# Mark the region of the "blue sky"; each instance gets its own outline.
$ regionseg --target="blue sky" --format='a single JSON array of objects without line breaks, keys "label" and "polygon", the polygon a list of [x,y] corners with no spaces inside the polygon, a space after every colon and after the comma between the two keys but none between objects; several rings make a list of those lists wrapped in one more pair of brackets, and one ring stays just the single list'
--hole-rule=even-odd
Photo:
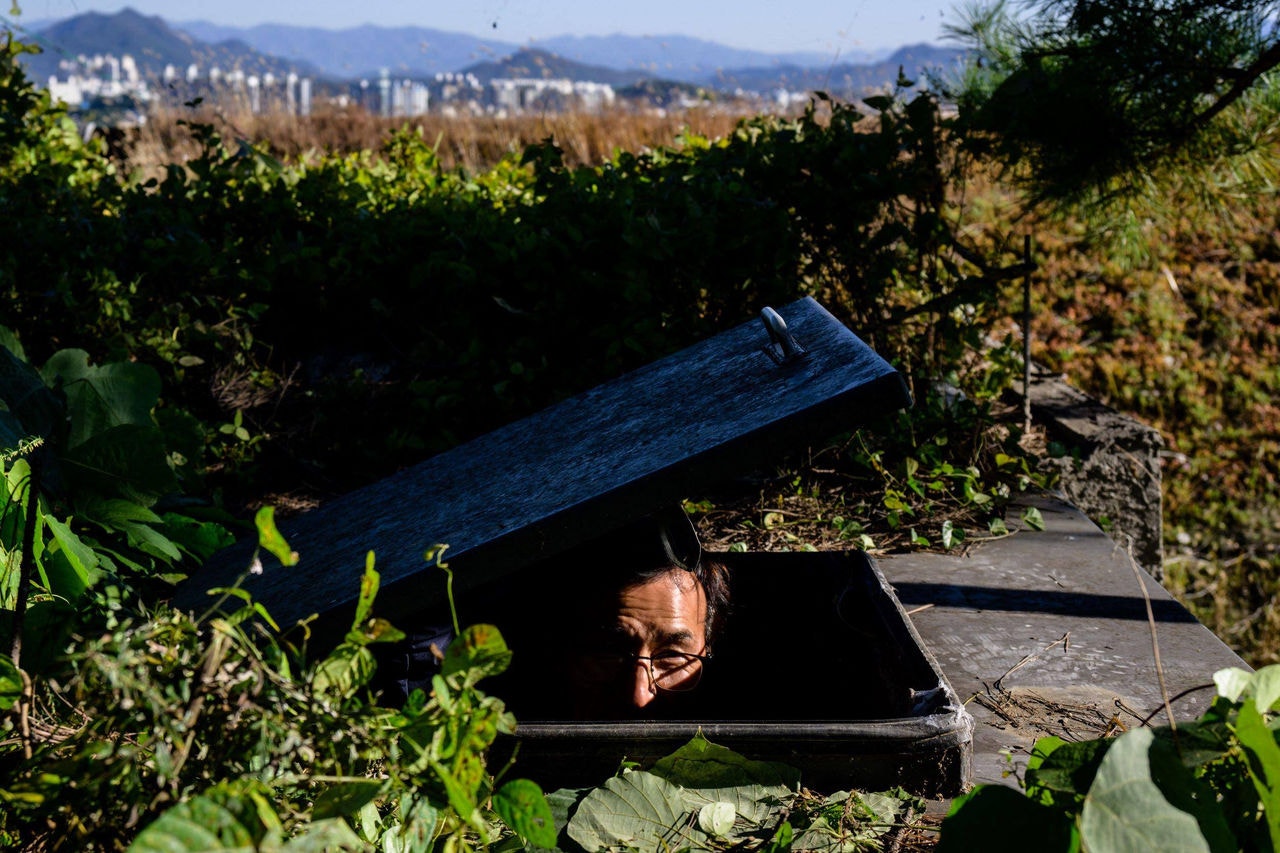
[{"label": "blue sky", "polygon": [[954,18],[954,0],[686,0],[642,0],[620,3],[605,0],[213,0],[131,0],[19,0],[23,20],[58,19],[89,11],[113,12],[128,6],[146,14],[157,14],[172,22],[199,19],[241,26],[270,22],[338,28],[363,24],[416,25],[488,36],[515,43],[562,34],[689,35],[739,47],[777,52],[799,50],[829,53],[879,49],[924,41],[939,41],[940,23]]}]

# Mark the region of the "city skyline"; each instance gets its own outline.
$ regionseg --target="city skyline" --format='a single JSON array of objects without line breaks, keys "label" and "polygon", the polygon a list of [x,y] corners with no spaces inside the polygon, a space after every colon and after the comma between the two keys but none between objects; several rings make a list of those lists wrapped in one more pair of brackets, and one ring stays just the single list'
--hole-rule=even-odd
[{"label": "city skyline", "polygon": [[618,33],[642,36],[684,35],[737,47],[771,52],[810,51],[834,56],[887,49],[905,44],[942,41],[942,24],[957,19],[953,0],[900,0],[889,5],[875,0],[791,0],[785,19],[778,18],[776,4],[753,0],[700,0],[696,3],[657,0],[625,7],[582,0],[481,0],[460,4],[399,0],[370,0],[361,4],[315,0],[277,0],[269,5],[253,0],[225,0],[215,5],[195,0],[20,0],[18,23],[61,19],[89,12],[113,13],[130,7],[143,14],[160,16],[172,23],[201,20],[242,28],[271,22],[338,30],[368,24],[384,26],[418,26],[466,33],[513,43],[526,43],[561,35],[600,36]]}]

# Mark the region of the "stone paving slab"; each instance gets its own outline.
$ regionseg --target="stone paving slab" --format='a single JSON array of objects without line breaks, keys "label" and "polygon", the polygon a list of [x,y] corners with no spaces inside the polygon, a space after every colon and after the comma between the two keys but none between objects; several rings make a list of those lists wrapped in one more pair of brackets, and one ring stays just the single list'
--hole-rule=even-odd
[{"label": "stone paving slab", "polygon": [[[963,556],[923,553],[880,557],[876,561],[902,601],[924,642],[974,719],[973,782],[1017,783],[1007,770],[1020,770],[1035,739],[1051,733],[1070,740],[1096,738],[1120,726],[1131,727],[1162,706],[1147,609],[1128,555],[1078,510],[1054,496],[1041,495],[1026,502],[1041,509],[1045,531],[1021,530],[1005,538],[973,543]],[[1226,666],[1249,667],[1147,574],[1142,575],[1153,609],[1162,667],[1170,697],[1212,682],[1212,673]],[[1212,688],[1192,691],[1172,704],[1176,719],[1197,718],[1214,696]],[[1161,710],[1152,724],[1165,721]]]}]

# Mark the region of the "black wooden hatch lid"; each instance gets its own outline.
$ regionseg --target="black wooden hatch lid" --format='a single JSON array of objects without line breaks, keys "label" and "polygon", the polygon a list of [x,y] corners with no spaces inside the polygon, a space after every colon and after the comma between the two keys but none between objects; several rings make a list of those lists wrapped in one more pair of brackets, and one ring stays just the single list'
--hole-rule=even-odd
[{"label": "black wooden hatch lid", "polygon": [[[383,582],[376,611],[397,625],[443,599],[443,574],[424,560],[424,552],[435,543],[445,543],[458,594],[608,532],[798,447],[910,404],[909,393],[897,372],[813,299],[804,298],[630,373],[455,448],[280,525],[301,562],[286,569],[263,555],[264,573],[247,577],[244,585],[283,626],[318,613],[317,630],[346,629],[352,616],[367,552],[373,549]],[[174,604],[197,609],[208,601],[204,591],[233,582],[249,566],[252,544],[244,542],[217,555],[178,590]]]}]

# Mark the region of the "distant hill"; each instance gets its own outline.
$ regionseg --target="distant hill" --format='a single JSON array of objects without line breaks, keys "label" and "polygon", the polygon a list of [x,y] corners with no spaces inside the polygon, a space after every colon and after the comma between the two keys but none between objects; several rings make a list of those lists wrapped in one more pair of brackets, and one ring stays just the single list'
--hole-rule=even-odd
[{"label": "distant hill", "polygon": [[115,14],[86,13],[41,27],[23,26],[46,49],[44,54],[25,60],[34,79],[41,80],[56,72],[58,59],[83,54],[132,54],[144,71],[157,74],[170,64],[183,71],[191,64],[282,75],[291,71],[335,80],[376,77],[384,67],[396,76],[429,78],[440,72],[468,71],[484,81],[497,77],[561,78],[607,83],[619,90],[642,91],[700,86],[729,91],[739,89],[756,92],[825,90],[842,97],[857,97],[892,84],[900,67],[909,78],[918,79],[924,67],[946,68],[957,61],[962,51],[925,44],[905,47],[877,61],[836,63],[818,53],[773,54],[739,49],[680,35],[654,36],[559,37],[541,40],[530,47],[427,28],[365,26],[341,30],[274,24],[243,28],[191,21],[176,29],[157,16],[148,17],[128,9]]},{"label": "distant hill", "polygon": [[960,62],[964,55],[963,50],[923,44],[900,48],[882,61],[868,64],[839,63],[826,68],[809,68],[790,66],[765,69],[757,68],[728,69],[717,73],[710,82],[714,87],[726,90],[740,89],[761,92],[782,89],[793,91],[823,90],[840,97],[859,97],[870,91],[894,85],[901,70],[908,79],[921,83],[925,69],[948,70]]},{"label": "distant hill", "polygon": [[511,55],[519,45],[423,27],[384,27],[369,25],[339,30],[276,24],[265,24],[247,28],[232,27],[203,22],[185,22],[175,26],[194,37],[207,41],[237,38],[263,52],[311,64],[329,76],[349,79],[376,77],[384,67],[396,75],[426,77],[441,72],[457,71],[476,62]]},{"label": "distant hill", "polygon": [[35,30],[35,41],[44,49],[42,54],[25,58],[29,74],[38,81],[56,73],[59,60],[83,54],[132,54],[142,71],[159,75],[168,64],[184,71],[193,62],[205,68],[216,65],[224,69],[239,68],[247,72],[284,74],[295,70],[301,73],[313,73],[314,69],[303,63],[286,61],[260,52],[242,42],[230,40],[211,45],[173,29],[159,16],[144,16],[130,8],[111,15],[91,12],[53,23]]},{"label": "distant hill", "polygon": [[475,76],[484,84],[495,78],[567,79],[577,81],[590,81],[606,83],[616,88],[622,88],[637,85],[653,76],[637,71],[620,71],[615,69],[575,62],[544,50],[534,49],[522,49],[497,61],[488,61],[474,64],[462,70]]},{"label": "distant hill", "polygon": [[[608,36],[562,36],[534,41],[533,46],[576,61],[624,70],[639,70],[652,77],[707,83],[720,71],[727,68],[771,68],[783,66],[824,67],[831,65],[835,59],[833,55],[816,52],[771,53],[730,47],[710,41],[679,35],[636,36],[615,34]],[[883,58],[883,54],[864,53],[845,57],[846,61],[872,61]]]},{"label": "distant hill", "polygon": [[[425,77],[443,71],[457,71],[477,62],[493,61],[516,52],[522,45],[429,28],[367,26],[338,30],[277,24],[268,24],[244,28],[194,21],[175,25],[204,42],[238,38],[262,52],[311,63],[333,77],[374,77],[384,66],[394,73]],[[551,53],[576,62],[621,71],[642,72],[646,77],[708,83],[724,68],[827,67],[836,57],[818,52],[771,53],[735,48],[682,35],[634,36],[620,34],[608,36],[561,36],[537,40],[526,47]],[[866,52],[842,57],[847,62],[869,62],[884,58],[882,54]]]}]

